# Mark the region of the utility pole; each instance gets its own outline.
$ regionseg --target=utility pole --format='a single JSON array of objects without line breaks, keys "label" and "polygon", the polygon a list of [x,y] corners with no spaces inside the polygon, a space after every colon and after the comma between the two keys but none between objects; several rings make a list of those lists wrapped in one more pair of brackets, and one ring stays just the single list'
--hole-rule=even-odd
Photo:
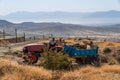
[{"label": "utility pole", "polygon": [[34,37],[34,41],[36,39],[35,35]]},{"label": "utility pole", "polygon": [[24,41],[25,43],[25,32],[23,33]]},{"label": "utility pole", "polygon": [[42,36],[44,40],[45,36],[45,35],[43,34]]},{"label": "utility pole", "polygon": [[3,38],[5,41],[5,30],[3,30]]},{"label": "utility pole", "polygon": [[17,39],[17,29],[15,29],[15,33],[16,39],[16,44],[18,42]]}]

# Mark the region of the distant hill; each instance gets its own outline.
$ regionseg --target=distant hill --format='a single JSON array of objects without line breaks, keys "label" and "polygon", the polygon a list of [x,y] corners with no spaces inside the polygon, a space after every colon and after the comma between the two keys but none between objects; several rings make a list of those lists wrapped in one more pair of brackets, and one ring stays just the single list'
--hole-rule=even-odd
[{"label": "distant hill", "polygon": [[53,22],[44,22],[40,23],[30,22],[16,23],[12,23],[4,20],[0,20],[0,29],[5,29],[5,30],[10,32],[11,29],[11,31],[14,35],[14,30],[16,27],[19,31],[19,34],[22,30],[22,32],[26,32],[30,34],[39,35],[48,35],[52,34],[56,36],[71,36],[69,35],[74,36],[92,36],[97,37],[101,36],[114,37],[113,35],[115,34],[120,35],[120,24],[111,25],[103,26],[105,25],[101,26],[86,26],[84,25],[70,24],[57,23]]},{"label": "distant hill", "polygon": [[5,27],[7,27],[11,26],[11,28],[13,24],[14,26],[14,24],[5,20],[0,20],[0,26]]},{"label": "distant hill", "polygon": [[17,28],[19,30],[31,32],[35,33],[36,32],[41,32],[47,34],[52,34],[50,33],[57,34],[61,34],[59,33],[64,34],[72,34],[77,31],[81,30],[85,30],[84,29],[88,27],[86,25],[86,27],[82,25],[67,24],[60,23],[48,22],[50,23],[46,22],[48,23],[43,22],[45,23],[41,23],[27,22],[19,23],[17,24],[9,22],[4,20],[0,20],[0,28],[5,28],[7,31],[9,28],[13,28],[13,29]]},{"label": "distant hill", "polygon": [[92,12],[88,12],[84,13],[80,12],[62,12],[58,11],[54,12],[28,12],[24,11],[11,13],[7,15],[3,16],[0,16],[0,19],[6,20],[14,22],[34,22],[32,21],[39,22],[60,22],[65,23],[80,24],[115,24],[120,23],[120,11],[110,10],[112,11],[108,11]]},{"label": "distant hill", "polygon": [[120,18],[120,11],[110,10],[112,11],[104,11],[98,12],[90,13],[84,16],[84,18]]}]

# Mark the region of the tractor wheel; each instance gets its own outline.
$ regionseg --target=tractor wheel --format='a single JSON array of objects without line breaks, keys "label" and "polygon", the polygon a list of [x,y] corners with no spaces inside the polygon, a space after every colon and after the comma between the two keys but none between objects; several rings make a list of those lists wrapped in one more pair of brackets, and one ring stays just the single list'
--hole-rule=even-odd
[{"label": "tractor wheel", "polygon": [[32,54],[29,58],[29,63],[33,64],[37,62],[38,60],[38,56]]}]

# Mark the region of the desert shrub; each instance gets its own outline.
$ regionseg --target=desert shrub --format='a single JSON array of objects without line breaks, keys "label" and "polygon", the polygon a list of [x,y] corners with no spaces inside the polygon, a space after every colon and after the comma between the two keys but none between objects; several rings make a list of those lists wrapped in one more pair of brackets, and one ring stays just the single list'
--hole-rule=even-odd
[{"label": "desert shrub", "polygon": [[118,64],[118,61],[117,60],[113,58],[109,58],[108,64],[111,65]]},{"label": "desert shrub", "polygon": [[104,63],[108,63],[108,59],[106,55],[102,53],[100,55],[101,58],[101,62]]},{"label": "desert shrub", "polygon": [[50,50],[48,52],[46,49],[42,55],[43,59],[41,63],[39,64],[41,65],[45,68],[53,70],[70,70],[71,68],[71,61],[68,57],[68,55],[64,54],[64,53]]},{"label": "desert shrub", "polygon": [[110,53],[111,51],[111,49],[107,47],[103,49],[103,52],[106,53]]},{"label": "desert shrub", "polygon": [[120,55],[116,56],[115,58],[118,62],[120,65]]}]

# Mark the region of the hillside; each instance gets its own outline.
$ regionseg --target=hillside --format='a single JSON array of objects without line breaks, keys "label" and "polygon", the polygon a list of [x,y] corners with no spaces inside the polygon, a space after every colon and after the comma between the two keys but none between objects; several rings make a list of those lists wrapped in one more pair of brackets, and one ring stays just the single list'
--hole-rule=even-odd
[{"label": "hillside", "polygon": [[8,28],[13,26],[11,25],[15,25],[14,24],[5,20],[0,20],[0,27],[7,27]]},{"label": "hillside", "polygon": [[4,20],[0,20],[0,28],[3,29],[4,29],[9,32],[11,31],[9,30],[13,31],[16,27],[20,32],[22,31],[23,33],[23,31],[30,34],[39,35],[46,35],[50,36],[48,35],[53,34],[55,36],[59,36],[57,37],[62,36],[60,37],[64,36],[69,37],[67,36],[85,37],[87,36],[95,38],[95,37],[99,38],[103,37],[101,38],[115,38],[119,39],[120,32],[119,29],[120,31],[120,26],[119,24],[111,25],[95,26],[89,26],[74,24],[66,24],[62,23],[46,22],[39,23],[31,22],[16,23],[12,23]]}]

